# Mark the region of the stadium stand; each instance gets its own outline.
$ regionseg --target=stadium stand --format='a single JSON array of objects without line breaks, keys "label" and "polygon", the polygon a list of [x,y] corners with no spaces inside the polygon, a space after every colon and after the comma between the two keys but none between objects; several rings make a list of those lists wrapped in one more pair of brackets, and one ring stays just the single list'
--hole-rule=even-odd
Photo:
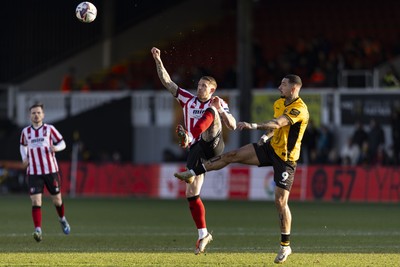
[{"label": "stadium stand", "polygon": [[[388,0],[384,5],[376,1],[349,1],[344,5],[342,1],[304,1],[286,0],[284,5],[278,1],[254,1],[253,15],[254,19],[253,29],[254,43],[253,47],[254,57],[254,87],[258,88],[275,87],[276,80],[284,73],[293,72],[302,75],[306,87],[329,88],[338,88],[338,76],[342,70],[369,70],[399,55],[399,35],[397,30],[400,23],[400,19],[394,12],[400,5],[398,1]],[[233,86],[231,80],[235,80],[237,51],[236,42],[236,5],[230,1],[224,1],[225,12],[219,21],[183,34],[167,43],[163,49],[167,51],[166,60],[175,66],[180,65],[183,70],[174,74],[181,78],[183,84],[192,85],[196,75],[211,74],[223,85]],[[97,88],[114,90],[123,84],[123,88],[136,89],[159,89],[160,85],[152,82],[156,79],[151,59],[148,55],[139,61],[127,59],[123,62],[106,71],[102,77],[97,77]],[[365,87],[362,81],[354,80],[353,87]],[[115,73],[115,69],[124,66],[124,72]],[[109,84],[110,79],[114,81],[115,86]]]}]

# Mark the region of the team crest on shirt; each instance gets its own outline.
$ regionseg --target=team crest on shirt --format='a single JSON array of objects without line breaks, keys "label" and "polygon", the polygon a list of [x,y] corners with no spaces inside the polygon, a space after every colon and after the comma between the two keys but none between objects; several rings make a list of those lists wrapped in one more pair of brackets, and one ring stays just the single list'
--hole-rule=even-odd
[{"label": "team crest on shirt", "polygon": [[290,112],[290,114],[294,116],[298,116],[300,113],[300,111],[296,109],[293,108]]}]

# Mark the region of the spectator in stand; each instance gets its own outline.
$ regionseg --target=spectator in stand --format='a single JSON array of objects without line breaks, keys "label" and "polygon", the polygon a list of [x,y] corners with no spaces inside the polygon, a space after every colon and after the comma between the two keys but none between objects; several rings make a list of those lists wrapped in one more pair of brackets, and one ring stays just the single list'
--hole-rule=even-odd
[{"label": "spectator in stand", "polygon": [[367,157],[367,162],[370,164],[374,164],[378,163],[378,154],[379,152],[381,156],[383,152],[382,150],[384,147],[385,143],[385,139],[384,132],[379,122],[374,119],[370,119],[370,130],[368,136]]},{"label": "spectator in stand", "polygon": [[322,125],[320,130],[319,133],[317,141],[317,159],[316,163],[323,164],[325,164],[330,163],[331,151],[333,143],[333,136],[330,130],[327,125]]},{"label": "spectator in stand", "polygon": [[357,145],[360,150],[360,155],[358,161],[358,163],[360,163],[364,162],[367,156],[366,155],[366,148],[368,141],[368,135],[364,128],[364,126],[362,122],[358,120],[357,122],[356,120],[356,126],[352,136],[351,137],[352,143]]},{"label": "spectator in stand", "polygon": [[356,144],[354,143],[352,138],[348,138],[346,144],[342,147],[340,155],[342,165],[349,165],[354,166],[358,164],[360,156],[360,147]]},{"label": "spectator in stand", "polygon": [[70,67],[68,70],[68,71],[64,76],[62,80],[60,88],[61,92],[66,93],[68,93],[75,90],[77,86],[76,85],[75,74],[76,76],[76,71],[74,67]]},{"label": "spectator in stand", "polygon": [[328,164],[335,165],[340,165],[341,163],[340,153],[336,149],[336,147],[332,145],[332,147],[329,152],[328,159]]},{"label": "spectator in stand", "polygon": [[379,146],[377,152],[375,164],[378,165],[388,165],[392,162],[390,162],[390,158],[388,153],[384,147],[383,146]]},{"label": "spectator in stand", "polygon": [[399,124],[400,118],[400,102],[399,105],[392,108],[391,123],[392,142],[393,150],[393,162],[396,166],[400,164],[400,122]]},{"label": "spectator in stand", "polygon": [[304,151],[302,155],[304,159],[302,163],[313,164],[317,161],[317,142],[319,134],[319,132],[315,125],[314,121],[311,118],[310,120],[304,134],[302,142],[302,151]]},{"label": "spectator in stand", "polygon": [[319,87],[321,88],[325,86],[326,78],[326,76],[324,72],[321,67],[316,67],[312,73],[310,77],[309,84],[310,87]]},{"label": "spectator in stand", "polygon": [[86,77],[84,82],[81,87],[81,92],[89,92],[93,90],[94,89],[93,82],[92,78],[89,76],[87,77]]},{"label": "spectator in stand", "polygon": [[384,87],[391,88],[396,88],[400,87],[400,82],[398,78],[397,78],[393,69],[389,69],[384,75],[382,79],[382,84]]}]

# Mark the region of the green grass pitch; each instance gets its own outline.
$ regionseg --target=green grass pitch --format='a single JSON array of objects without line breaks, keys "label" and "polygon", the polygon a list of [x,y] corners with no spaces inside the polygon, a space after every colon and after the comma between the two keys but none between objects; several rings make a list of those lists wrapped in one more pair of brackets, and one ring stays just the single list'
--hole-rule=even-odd
[{"label": "green grass pitch", "polygon": [[[134,198],[65,198],[66,215],[71,225],[71,235],[65,236],[61,231],[55,210],[48,197],[43,199],[43,241],[37,244],[31,236],[33,229],[29,196],[0,196],[0,212],[1,216],[0,237],[0,266],[274,266],[273,261],[279,246],[279,234],[277,214],[273,203],[261,201],[218,201],[204,200],[207,211],[208,230],[213,231],[214,240],[208,247],[206,253],[198,256],[193,254],[197,233],[185,199],[173,200],[161,200]],[[336,203],[322,203],[290,202],[293,217],[292,234],[292,245],[293,253],[283,265],[287,266],[400,266],[400,209],[398,204]]]}]

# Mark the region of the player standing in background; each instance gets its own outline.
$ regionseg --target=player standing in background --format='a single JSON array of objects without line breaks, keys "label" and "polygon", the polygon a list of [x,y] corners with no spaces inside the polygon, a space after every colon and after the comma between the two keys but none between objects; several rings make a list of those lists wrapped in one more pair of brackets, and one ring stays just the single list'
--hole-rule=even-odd
[{"label": "player standing in background", "polygon": [[[222,135],[222,122],[231,130],[236,129],[236,119],[230,114],[228,106],[223,100],[213,94],[217,88],[217,84],[214,78],[209,76],[204,76],[200,78],[197,88],[197,95],[192,94],[186,90],[181,88],[172,81],[162,62],[159,48],[152,47],[151,52],[155,61],[158,75],[162,83],[166,88],[177,100],[183,109],[184,119],[186,129],[182,125],[178,125],[176,130],[180,140],[180,145],[184,148],[189,148],[189,152],[186,165],[188,169],[194,168],[201,163],[201,159],[209,159],[222,153],[224,149],[224,143]],[[190,212],[198,230],[198,239],[196,243],[195,254],[197,255],[204,252],[208,243],[212,241],[212,235],[208,232],[206,224],[206,214],[204,205],[200,197],[200,193],[204,180],[204,174],[193,176],[191,182],[186,184],[186,197],[189,203]]]},{"label": "player standing in background", "polygon": [[275,101],[273,106],[274,112],[274,119],[261,124],[244,122],[238,122],[238,129],[265,130],[266,132],[257,143],[249,144],[242,147],[236,150],[222,154],[205,162],[190,170],[174,174],[177,178],[189,182],[192,180],[193,175],[198,175],[213,170],[219,170],[231,163],[240,163],[249,165],[264,166],[273,166],[274,172],[274,180],[276,185],[275,192],[275,204],[279,215],[281,235],[280,249],[274,261],[276,263],[283,263],[292,252],[290,245],[290,237],[292,216],[288,204],[289,195],[294,179],[297,164],[300,154],[301,142],[309,120],[309,114],[307,106],[299,96],[299,92],[303,83],[298,75],[286,75],[282,80],[278,90],[281,92],[281,98]]},{"label": "player standing in background", "polygon": [[52,201],[56,208],[61,225],[62,231],[66,234],[70,234],[70,227],[64,215],[64,206],[61,195],[60,186],[60,177],[58,171],[58,164],[54,153],[65,149],[66,145],[61,134],[56,129],[53,125],[43,123],[44,115],[44,109],[43,104],[38,103],[30,107],[30,117],[32,125],[25,127],[22,131],[20,141],[20,151],[24,167],[27,167],[28,184],[30,192],[30,196],[32,204],[32,216],[35,229],[33,233],[34,239],[39,243],[42,239],[42,231],[41,227],[42,217],[41,209],[42,203],[42,196],[45,185],[51,195]]}]

